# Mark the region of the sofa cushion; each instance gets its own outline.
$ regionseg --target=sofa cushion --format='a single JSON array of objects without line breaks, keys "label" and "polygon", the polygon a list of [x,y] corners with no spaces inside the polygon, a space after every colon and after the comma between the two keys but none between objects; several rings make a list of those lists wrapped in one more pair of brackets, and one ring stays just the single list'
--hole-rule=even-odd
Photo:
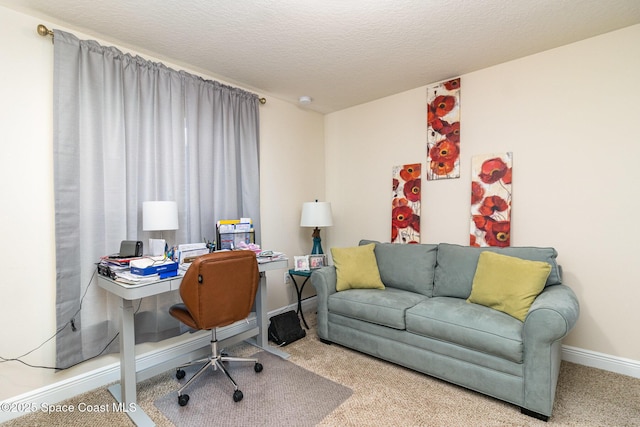
[{"label": "sofa cushion", "polygon": [[375,243],[375,254],[382,282],[387,286],[419,293],[431,297],[433,293],[433,284],[435,272],[437,250],[438,246],[434,244],[403,244],[383,243],[367,240],[361,240],[360,245]]},{"label": "sofa cushion", "polygon": [[434,297],[423,301],[407,310],[406,321],[406,331],[464,347],[518,363],[523,362],[523,352],[522,333],[523,323],[505,313],[480,305],[467,303],[464,299],[444,297]]},{"label": "sofa cushion", "polygon": [[328,311],[332,313],[401,330],[405,330],[405,314],[408,309],[428,298],[422,295],[393,288],[386,288],[385,290],[355,289],[335,293],[330,296],[328,302]]},{"label": "sofa cushion", "polygon": [[473,280],[471,293],[467,301],[473,303],[480,304],[508,314],[524,322],[530,307],[535,299],[542,290],[551,270],[550,264],[540,261],[531,261],[486,251],[480,254],[476,272]]},{"label": "sofa cushion", "polygon": [[528,260],[548,262],[551,266],[551,271],[546,281],[545,286],[561,284],[561,277],[559,268],[556,262],[557,253],[554,248],[530,247],[511,247],[505,248],[485,247],[481,248],[442,243],[438,245],[436,270],[435,271],[433,296],[446,296],[467,299],[470,294],[479,256],[484,250]]},{"label": "sofa cushion", "polygon": [[360,289],[365,288],[384,289],[384,285],[381,280],[377,263],[374,252],[375,245],[373,243],[368,245],[344,248],[331,248],[332,257],[336,270],[337,275],[336,290],[341,291],[349,289]]}]

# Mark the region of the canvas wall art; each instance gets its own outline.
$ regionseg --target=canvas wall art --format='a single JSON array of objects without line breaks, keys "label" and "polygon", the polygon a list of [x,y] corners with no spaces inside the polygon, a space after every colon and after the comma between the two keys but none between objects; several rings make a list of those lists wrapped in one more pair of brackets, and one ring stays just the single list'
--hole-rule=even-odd
[{"label": "canvas wall art", "polygon": [[512,152],[500,154],[481,155],[472,157],[470,245],[480,247],[510,247],[510,238],[512,195]]},{"label": "canvas wall art", "polygon": [[421,202],[421,163],[393,167],[393,170],[391,242],[405,244],[420,242],[420,224]]},{"label": "canvas wall art", "polygon": [[460,77],[427,88],[427,168],[426,175],[428,180],[460,178]]}]

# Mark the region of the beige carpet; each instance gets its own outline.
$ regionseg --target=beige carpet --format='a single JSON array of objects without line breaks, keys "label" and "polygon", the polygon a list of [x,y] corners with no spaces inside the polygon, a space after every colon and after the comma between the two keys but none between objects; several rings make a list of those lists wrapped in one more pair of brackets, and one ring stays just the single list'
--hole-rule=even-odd
[{"label": "beige carpet", "polygon": [[[328,346],[319,342],[314,330],[315,317],[312,313],[304,315],[312,329],[305,338],[284,348],[291,354],[290,361],[308,370],[352,389],[354,394],[321,421],[318,426],[547,426],[640,426],[640,379],[633,378],[566,362],[562,364],[553,415],[547,423],[522,415],[517,407],[447,383],[361,354],[336,345]],[[125,415],[120,413],[96,414],[76,414],[34,414],[4,423],[8,426],[89,426],[96,427],[133,425]],[[153,404],[154,400],[175,389],[176,380],[173,370],[139,384],[138,393],[140,404],[148,415],[160,426],[174,426]],[[103,388],[77,397],[66,403],[73,404],[86,403],[103,404],[113,402],[111,395]],[[242,344],[228,351],[245,357],[255,352],[255,348]],[[279,425],[277,421],[264,419],[260,425]],[[299,408],[303,415],[305,408]]]}]

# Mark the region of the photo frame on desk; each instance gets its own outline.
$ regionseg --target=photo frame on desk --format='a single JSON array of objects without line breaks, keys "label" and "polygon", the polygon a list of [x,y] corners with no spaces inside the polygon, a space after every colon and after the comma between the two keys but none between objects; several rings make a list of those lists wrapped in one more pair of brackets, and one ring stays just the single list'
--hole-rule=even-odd
[{"label": "photo frame on desk", "polygon": [[309,265],[309,258],[308,254],[303,256],[294,256],[294,270],[297,271],[308,271],[310,270]]},{"label": "photo frame on desk", "polygon": [[327,255],[322,254],[319,254],[315,255],[310,255],[308,256],[309,260],[309,265],[310,269],[317,269],[323,267],[327,265],[326,256]]}]

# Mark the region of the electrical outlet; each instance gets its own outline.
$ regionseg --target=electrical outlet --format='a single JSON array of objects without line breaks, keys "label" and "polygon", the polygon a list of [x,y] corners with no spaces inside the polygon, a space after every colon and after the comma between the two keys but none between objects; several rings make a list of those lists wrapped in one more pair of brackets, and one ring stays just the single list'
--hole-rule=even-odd
[{"label": "electrical outlet", "polygon": [[291,278],[288,273],[289,272],[284,272],[284,284],[289,285],[291,282]]}]

